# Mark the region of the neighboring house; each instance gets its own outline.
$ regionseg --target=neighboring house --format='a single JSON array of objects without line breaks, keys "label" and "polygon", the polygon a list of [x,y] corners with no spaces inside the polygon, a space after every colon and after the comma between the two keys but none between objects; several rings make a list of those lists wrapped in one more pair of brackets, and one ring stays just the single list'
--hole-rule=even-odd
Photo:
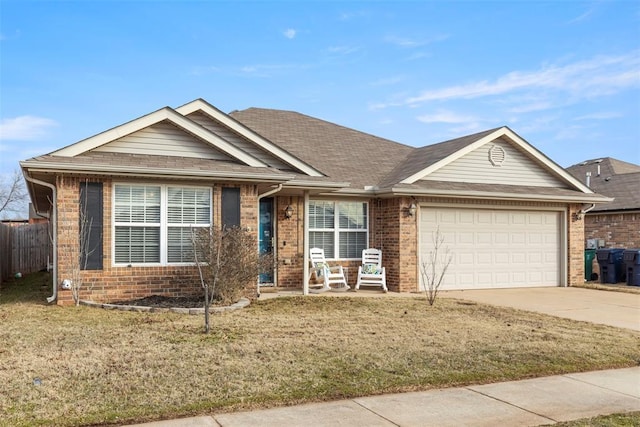
[{"label": "neighboring house", "polygon": [[585,214],[585,239],[595,239],[597,246],[612,248],[640,248],[640,165],[630,163],[607,157],[598,159],[588,160],[569,167],[567,171],[587,185],[595,192],[614,199],[611,203],[597,205]]},{"label": "neighboring house", "polygon": [[[369,247],[381,248],[390,291],[413,292],[421,289],[420,263],[432,247],[432,234],[439,229],[454,257],[443,286],[449,289],[571,285],[583,282],[584,229],[581,212],[592,204],[612,201],[594,192],[505,126],[418,149],[294,112],[252,108],[225,114],[201,99],[177,108],[164,108],[51,153],[20,162],[37,212],[57,217],[54,299],[60,304],[70,303],[70,292],[59,287],[79,258],[79,213],[84,205],[92,226],[91,242],[83,277],[92,284],[92,291],[83,297],[103,301],[157,294],[175,295],[199,291],[197,273],[188,254],[190,227],[240,226],[256,234],[256,250],[272,251],[275,261],[273,271],[260,277],[263,284],[308,291],[308,252],[311,247],[323,247],[327,258],[348,268],[349,282],[354,284],[362,249]],[[247,292],[255,297],[255,286]]]}]

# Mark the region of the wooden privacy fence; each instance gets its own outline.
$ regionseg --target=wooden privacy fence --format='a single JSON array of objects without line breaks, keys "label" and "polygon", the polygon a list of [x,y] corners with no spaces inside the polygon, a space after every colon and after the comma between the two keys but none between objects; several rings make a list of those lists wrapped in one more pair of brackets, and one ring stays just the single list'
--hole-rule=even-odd
[{"label": "wooden privacy fence", "polygon": [[49,235],[49,223],[38,223],[15,226],[11,226],[4,224],[0,224],[0,283],[6,280],[14,274],[18,272],[26,274],[42,270],[46,268],[51,259],[52,247]]}]

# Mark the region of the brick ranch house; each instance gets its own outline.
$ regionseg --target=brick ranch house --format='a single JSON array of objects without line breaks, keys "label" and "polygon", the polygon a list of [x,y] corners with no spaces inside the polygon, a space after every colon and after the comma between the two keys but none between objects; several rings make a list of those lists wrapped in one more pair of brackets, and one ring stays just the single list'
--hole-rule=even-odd
[{"label": "brick ranch house", "polygon": [[640,165],[630,163],[607,157],[598,159],[587,160],[567,168],[568,172],[582,181],[594,191],[598,193],[614,199],[611,203],[597,205],[585,215],[585,239],[595,239],[601,247],[616,248],[640,248]]},{"label": "brick ranch house", "polygon": [[349,283],[354,284],[363,247],[381,248],[390,291],[411,292],[421,289],[420,261],[431,248],[433,231],[439,229],[454,256],[443,289],[542,286],[568,286],[583,282],[584,210],[592,204],[610,202],[586,186],[505,126],[418,149],[291,111],[251,108],[226,114],[200,99],[174,109],[167,107],[48,154],[20,162],[36,210],[52,218],[55,238],[53,302],[71,304],[71,292],[61,287],[79,256],[79,212],[85,212],[92,229],[86,266],[81,275],[94,286],[81,297],[103,302],[158,294],[172,296],[201,291],[192,259],[186,259],[190,227],[238,225],[256,234],[256,250],[271,251],[275,259],[273,271],[260,277],[262,284],[249,286],[246,293],[255,298],[261,285],[308,290],[310,247],[323,247],[329,260],[347,267]]}]

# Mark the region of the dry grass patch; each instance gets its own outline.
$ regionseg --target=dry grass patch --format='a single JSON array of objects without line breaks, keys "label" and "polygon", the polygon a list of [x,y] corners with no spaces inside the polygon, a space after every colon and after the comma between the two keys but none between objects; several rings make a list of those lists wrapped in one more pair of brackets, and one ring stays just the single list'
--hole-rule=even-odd
[{"label": "dry grass patch", "polygon": [[550,424],[556,427],[635,427],[640,426],[640,412],[631,412],[633,413],[607,415],[565,422]]},{"label": "dry grass patch", "polygon": [[631,286],[624,284],[603,284],[596,282],[591,281],[580,284],[574,286],[578,287],[590,289],[603,290],[616,292],[631,293],[640,294],[640,286]]},{"label": "dry grass patch", "polygon": [[[588,370],[634,366],[640,364],[640,333],[520,311],[443,299],[431,308],[422,298],[372,298],[290,297],[259,302],[246,309],[213,318],[211,335],[202,334],[203,320],[200,316],[186,316],[169,313],[142,313],[111,311],[85,307],[62,308],[33,303],[5,303],[0,293],[0,385],[0,425],[77,425],[138,422],[156,419],[327,400],[366,395],[482,383]],[[33,378],[41,378],[42,385],[34,385]]]}]

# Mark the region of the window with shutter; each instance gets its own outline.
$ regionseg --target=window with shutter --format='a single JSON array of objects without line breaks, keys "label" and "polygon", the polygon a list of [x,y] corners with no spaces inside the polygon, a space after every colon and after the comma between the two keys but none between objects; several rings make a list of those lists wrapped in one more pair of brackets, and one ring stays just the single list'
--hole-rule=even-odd
[{"label": "window with shutter", "polygon": [[206,187],[181,187],[158,185],[115,184],[114,189],[114,264],[162,264],[193,263],[193,250],[191,240],[191,228],[209,227],[211,223],[211,189]]}]

